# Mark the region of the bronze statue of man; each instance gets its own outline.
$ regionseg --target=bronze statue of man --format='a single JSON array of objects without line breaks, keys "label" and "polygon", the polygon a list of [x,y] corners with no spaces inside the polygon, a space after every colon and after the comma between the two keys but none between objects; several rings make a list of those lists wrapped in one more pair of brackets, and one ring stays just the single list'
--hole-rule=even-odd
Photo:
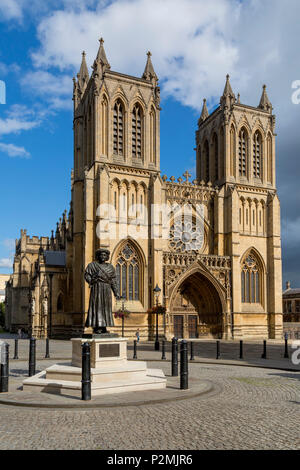
[{"label": "bronze statue of man", "polygon": [[106,263],[109,259],[110,251],[105,249],[100,249],[96,251],[96,261],[90,263],[86,268],[84,278],[91,288],[88,314],[85,326],[88,327],[92,327],[94,333],[106,333],[106,327],[114,326],[114,323],[112,313],[112,300],[111,289],[118,300],[119,298],[115,270],[112,264]]}]

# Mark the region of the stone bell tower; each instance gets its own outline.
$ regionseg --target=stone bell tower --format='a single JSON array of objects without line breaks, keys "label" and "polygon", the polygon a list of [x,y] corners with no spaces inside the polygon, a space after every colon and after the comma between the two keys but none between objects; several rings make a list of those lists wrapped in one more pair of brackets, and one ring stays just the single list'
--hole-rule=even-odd
[{"label": "stone bell tower", "polygon": [[[160,170],[160,90],[158,86],[158,79],[151,60],[151,52],[147,53],[147,60],[144,72],[141,78],[131,76],[111,70],[103,45],[104,41],[100,38],[100,45],[97,56],[92,67],[92,73],[90,77],[84,51],[80,70],[74,82],[73,100],[74,104],[74,171],[72,193],[74,223],[73,250],[73,272],[74,286],[73,291],[74,311],[87,313],[89,295],[89,291],[83,277],[84,269],[93,259],[95,250],[100,247],[109,249],[113,258],[118,256],[115,252],[121,241],[127,238],[129,222],[139,219],[140,227],[145,228],[147,235],[141,243],[141,259],[148,259],[150,247],[148,237],[148,222],[143,207],[149,208],[152,201],[153,187]],[[140,298],[145,309],[149,289],[143,287]],[[148,262],[140,282],[148,283]],[[113,208],[114,215],[104,208],[108,205]],[[161,191],[155,191],[159,200]]]},{"label": "stone bell tower", "polygon": [[280,205],[276,189],[275,168],[275,115],[264,84],[259,105],[254,107],[241,103],[240,95],[236,98],[227,75],[224,91],[221,97],[219,107],[209,114],[205,99],[196,134],[197,158],[197,180],[219,187],[218,195],[215,202],[214,249],[215,254],[232,256],[232,323],[234,336],[247,336],[279,338],[282,333],[282,301],[280,219]]}]

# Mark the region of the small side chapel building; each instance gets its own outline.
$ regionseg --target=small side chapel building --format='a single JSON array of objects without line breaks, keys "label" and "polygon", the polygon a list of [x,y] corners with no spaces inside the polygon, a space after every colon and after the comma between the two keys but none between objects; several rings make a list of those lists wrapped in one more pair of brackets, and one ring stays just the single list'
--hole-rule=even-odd
[{"label": "small side chapel building", "polygon": [[[152,339],[155,332],[155,315],[147,311],[156,304],[153,291],[157,283],[161,290],[159,301],[166,307],[166,314],[159,317],[159,334],[167,337],[264,338],[282,338],[282,289],[280,223],[280,207],[276,187],[275,164],[275,119],[265,86],[258,107],[241,103],[232,90],[228,75],[219,106],[209,115],[205,101],[196,132],[196,179],[191,182],[188,172],[177,179],[160,176],[160,90],[149,52],[143,76],[139,78],[112,71],[101,39],[98,53],[89,76],[84,52],[79,73],[74,81],[74,168],[72,172],[70,212],[64,213],[51,237],[29,237],[24,229],[16,242],[14,270],[6,289],[7,326],[12,332],[23,326],[35,337],[71,337],[83,333],[89,300],[89,288],[83,277],[85,268],[94,258],[95,250],[101,247],[110,249],[112,262],[116,269],[120,292],[131,315],[125,321],[125,336],[132,337],[139,327],[142,339]],[[154,207],[170,208],[168,236],[164,236],[163,213],[154,214]],[[188,206],[190,211],[187,220],[172,209],[175,203],[179,207]],[[121,332],[120,320],[116,319],[114,331]],[[121,307],[114,300],[113,311]]]}]

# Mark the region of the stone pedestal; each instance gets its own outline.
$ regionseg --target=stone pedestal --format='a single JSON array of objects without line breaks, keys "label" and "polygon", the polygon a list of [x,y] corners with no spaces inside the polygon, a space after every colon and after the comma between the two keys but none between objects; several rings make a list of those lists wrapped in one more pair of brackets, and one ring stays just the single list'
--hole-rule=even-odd
[{"label": "stone pedestal", "polygon": [[118,337],[108,337],[106,338],[96,337],[90,338],[78,338],[72,339],[72,362],[69,364],[56,364],[39,373],[32,377],[27,378],[23,382],[23,390],[27,390],[60,394],[81,397],[81,376],[82,372],[81,365],[82,357],[81,355],[82,349],[81,345],[85,342],[90,342],[91,362],[91,391],[92,397],[101,395],[143,390],[158,389],[162,389],[166,387],[166,379],[162,370],[156,369],[147,369],[147,362],[139,361],[127,361],[127,339]]}]

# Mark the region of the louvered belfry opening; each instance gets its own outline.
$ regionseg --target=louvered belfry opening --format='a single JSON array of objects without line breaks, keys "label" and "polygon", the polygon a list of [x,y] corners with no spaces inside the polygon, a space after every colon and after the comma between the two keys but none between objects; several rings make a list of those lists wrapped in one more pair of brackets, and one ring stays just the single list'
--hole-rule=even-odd
[{"label": "louvered belfry opening", "polygon": [[239,172],[240,176],[246,176],[246,172],[247,152],[247,132],[244,128],[240,130],[239,137]]},{"label": "louvered belfry opening", "polygon": [[137,159],[141,159],[142,157],[142,114],[141,109],[139,105],[135,105],[132,112],[132,154],[133,158]]},{"label": "louvered belfry opening", "polygon": [[123,106],[120,100],[117,100],[114,107],[113,128],[113,144],[114,154],[119,156],[123,156],[124,146],[124,113]]},{"label": "louvered belfry opening", "polygon": [[254,136],[253,143],[253,173],[254,177],[259,178],[261,177],[261,151],[262,143],[261,134],[257,131]]}]

